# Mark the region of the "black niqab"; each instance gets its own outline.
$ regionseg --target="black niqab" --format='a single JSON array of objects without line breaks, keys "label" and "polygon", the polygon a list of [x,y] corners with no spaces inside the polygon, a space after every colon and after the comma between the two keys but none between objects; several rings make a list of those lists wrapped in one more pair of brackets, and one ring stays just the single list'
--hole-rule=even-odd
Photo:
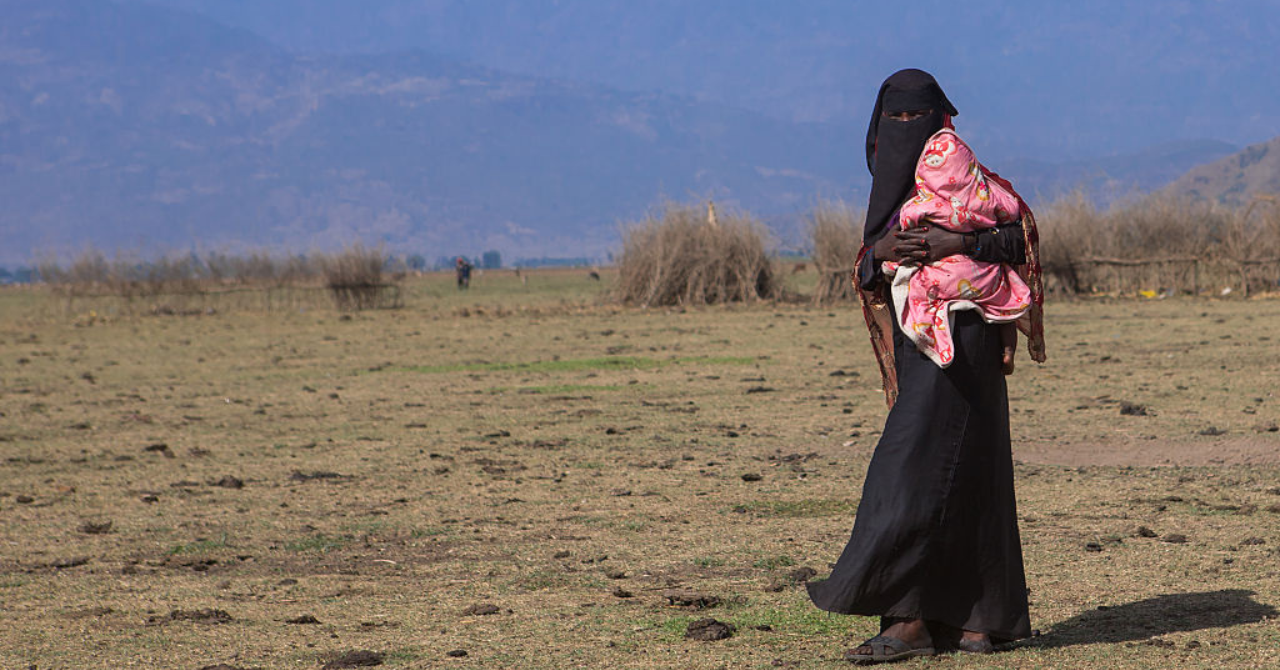
[{"label": "black niqab", "polygon": [[[915,165],[929,137],[945,126],[945,116],[957,116],[957,112],[933,77],[918,69],[905,69],[891,75],[881,86],[868,130],[866,147],[867,163],[873,179],[863,237],[864,244],[870,245],[886,233],[892,216],[908,196],[914,186]],[[928,110],[928,114],[910,121],[884,120],[882,115]]]}]

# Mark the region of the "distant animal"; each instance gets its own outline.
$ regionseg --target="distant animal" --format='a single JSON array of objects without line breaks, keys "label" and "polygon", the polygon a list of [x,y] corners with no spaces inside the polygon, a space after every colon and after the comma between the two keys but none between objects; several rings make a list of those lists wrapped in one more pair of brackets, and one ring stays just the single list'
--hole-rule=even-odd
[{"label": "distant animal", "polygon": [[807,263],[796,263],[793,267],[792,274],[798,274],[806,271],[807,267]]},{"label": "distant animal", "polygon": [[528,281],[528,277],[522,273],[520,268],[515,268],[514,270],[515,276],[519,278],[524,286],[527,286]]},{"label": "distant animal", "polygon": [[593,280],[599,281],[601,279],[600,275],[597,271],[593,270],[589,272],[588,277]]},{"label": "distant animal", "polygon": [[709,226],[716,227],[718,223],[714,202],[709,200],[707,204],[707,222]]}]

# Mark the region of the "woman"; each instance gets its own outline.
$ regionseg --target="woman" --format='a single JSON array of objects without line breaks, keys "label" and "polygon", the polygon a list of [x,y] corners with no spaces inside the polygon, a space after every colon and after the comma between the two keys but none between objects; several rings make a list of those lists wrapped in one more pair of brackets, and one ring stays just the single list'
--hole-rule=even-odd
[{"label": "woman", "polygon": [[[863,664],[934,654],[940,647],[989,654],[994,642],[1024,638],[1030,634],[1026,589],[1016,517],[1006,389],[1002,366],[1012,363],[1012,351],[1002,352],[998,325],[988,324],[974,311],[955,312],[953,326],[954,361],[944,370],[919,351],[900,329],[879,268],[883,261],[926,264],[961,252],[976,260],[1017,265],[1032,292],[1033,305],[1024,328],[1033,360],[1044,360],[1040,314],[1041,294],[1034,219],[1023,202],[1023,221],[971,236],[951,232],[938,225],[899,230],[897,209],[913,194],[915,165],[929,137],[949,123],[957,112],[932,76],[918,70],[903,70],[889,77],[881,87],[867,136],[867,159],[873,178],[857,278],[891,410],[869,467],[851,537],[828,580],[809,584],[809,596],[818,607],[830,612],[881,616],[881,634],[846,653],[846,659]],[[1006,181],[989,176],[1012,191]]]}]

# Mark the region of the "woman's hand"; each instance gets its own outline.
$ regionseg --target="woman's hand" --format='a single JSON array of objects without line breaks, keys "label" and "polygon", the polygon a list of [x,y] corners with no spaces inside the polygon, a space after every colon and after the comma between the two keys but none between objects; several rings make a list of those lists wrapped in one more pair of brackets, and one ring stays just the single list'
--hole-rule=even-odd
[{"label": "woman's hand", "polygon": [[964,251],[963,234],[953,232],[941,227],[925,225],[905,230],[897,229],[877,242],[874,251],[876,259],[899,262],[910,265],[921,265],[931,263],[945,257],[961,253]]}]

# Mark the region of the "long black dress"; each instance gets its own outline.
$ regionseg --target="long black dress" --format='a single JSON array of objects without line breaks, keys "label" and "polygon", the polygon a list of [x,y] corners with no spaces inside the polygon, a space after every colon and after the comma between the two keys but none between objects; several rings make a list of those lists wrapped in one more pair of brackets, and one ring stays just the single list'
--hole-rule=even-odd
[{"label": "long black dress", "polygon": [[961,311],[954,314],[955,361],[942,370],[915,347],[894,324],[893,344],[900,392],[871,460],[850,539],[828,580],[808,584],[809,597],[820,609],[838,613],[924,619],[960,629],[986,633],[998,640],[1022,639],[1030,634],[1026,587],[1016,515],[1006,384],[1002,372],[999,328],[985,323],[975,311]]}]

